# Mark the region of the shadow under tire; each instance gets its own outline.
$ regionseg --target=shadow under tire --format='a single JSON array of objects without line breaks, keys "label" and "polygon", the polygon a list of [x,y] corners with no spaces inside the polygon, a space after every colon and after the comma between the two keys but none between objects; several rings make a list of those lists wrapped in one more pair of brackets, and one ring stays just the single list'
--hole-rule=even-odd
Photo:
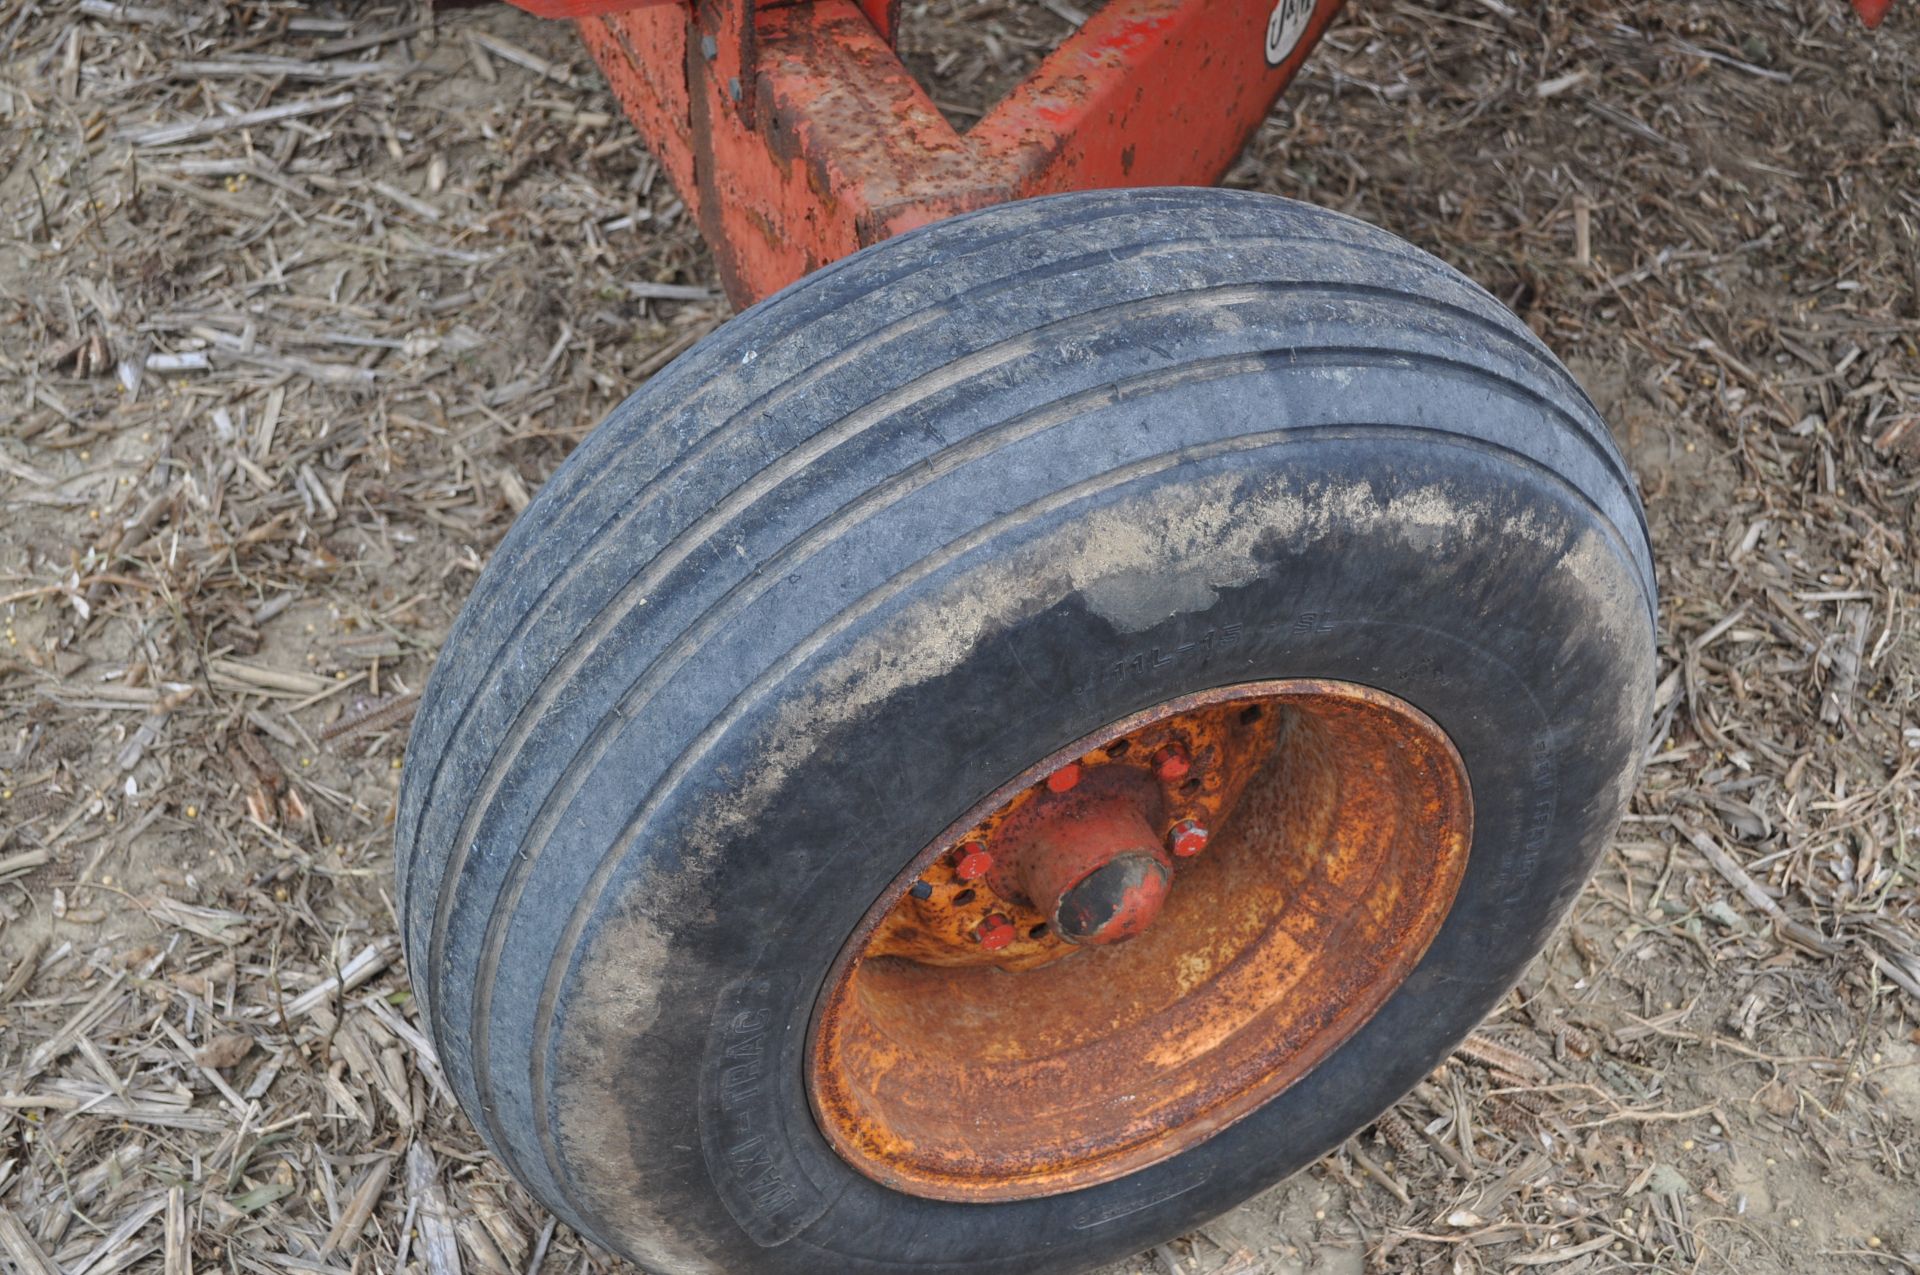
[{"label": "shadow under tire", "polygon": [[[942,222],[839,261],[734,318],[624,402],[543,487],[489,562],[443,648],[412,730],[396,826],[399,909],[414,986],[456,1097],[515,1176],[568,1224],[653,1271],[783,1275],[1082,1271],[1174,1236],[1298,1170],[1369,1122],[1446,1055],[1516,980],[1572,902],[1629,799],[1652,701],[1655,583],[1644,521],[1621,453],[1574,379],[1513,314],[1445,264],[1378,229],[1326,210],[1240,191],[1147,188],[1033,199]],[[849,937],[980,804],[1116,724],[1201,693],[1279,681],[1325,683],[1407,707],[1456,753],[1471,801],[1471,838],[1445,913],[1379,999],[1298,1077],[1163,1157],[1069,1189],[973,1203],[855,1168],[824,1135],[809,1095],[809,1040]],[[955,1100],[935,1115],[962,1136],[972,1116]]]}]

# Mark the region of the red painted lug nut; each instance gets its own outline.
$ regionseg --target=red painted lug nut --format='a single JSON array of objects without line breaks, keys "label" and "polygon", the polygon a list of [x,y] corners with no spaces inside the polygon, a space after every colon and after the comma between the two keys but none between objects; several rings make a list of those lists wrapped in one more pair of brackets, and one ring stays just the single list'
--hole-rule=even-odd
[{"label": "red painted lug nut", "polygon": [[1053,793],[1064,793],[1075,787],[1081,779],[1082,767],[1078,762],[1071,762],[1061,767],[1046,778],[1046,785]]},{"label": "red painted lug nut", "polygon": [[977,841],[971,841],[960,845],[955,853],[955,877],[963,881],[972,881],[984,875],[991,870],[994,860],[983,844]]},{"label": "red painted lug nut", "polygon": [[1196,856],[1205,849],[1210,835],[1208,829],[1197,820],[1189,818],[1176,823],[1171,831],[1171,850],[1175,856],[1183,858]]},{"label": "red painted lug nut", "polygon": [[1154,771],[1161,780],[1170,783],[1179,781],[1187,777],[1192,767],[1191,758],[1186,748],[1176,743],[1157,750],[1153,757]]},{"label": "red painted lug nut", "polygon": [[1013,941],[1016,931],[1010,919],[996,912],[986,917],[973,931],[973,936],[983,949],[991,951],[1004,948]]}]

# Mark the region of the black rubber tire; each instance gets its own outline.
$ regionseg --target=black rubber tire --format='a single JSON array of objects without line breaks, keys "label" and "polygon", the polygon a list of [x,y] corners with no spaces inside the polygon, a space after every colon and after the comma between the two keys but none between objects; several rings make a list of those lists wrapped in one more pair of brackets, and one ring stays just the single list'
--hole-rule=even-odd
[{"label": "black rubber tire", "polygon": [[[729,322],[622,405],[545,486],[494,555],[446,643],[413,730],[396,832],[401,913],[414,981],[458,1098],[517,1177],[569,1224],[656,1272],[1040,1272],[1081,1270],[1162,1241],[1296,1171],[1372,1119],[1447,1053],[1512,984],[1567,908],[1621,814],[1635,777],[1652,696],[1654,575],[1638,500],[1604,424],[1563,366],[1499,303],[1437,260],[1355,219],[1275,198],[1216,190],[1162,189],[1066,195],[995,208],[913,232],[824,269]],[[1439,722],[1467,762],[1476,811],[1468,874],[1441,933],[1407,983],[1331,1060],[1249,1117],[1175,1159],[1095,1188],[1026,1202],[966,1206],[893,1193],[847,1168],[817,1133],[803,1089],[803,1041],[827,965],[880,890],[959,813],[1038,758],[1119,717],[1191,691],[1260,678],[1350,679],[1400,695]]]}]

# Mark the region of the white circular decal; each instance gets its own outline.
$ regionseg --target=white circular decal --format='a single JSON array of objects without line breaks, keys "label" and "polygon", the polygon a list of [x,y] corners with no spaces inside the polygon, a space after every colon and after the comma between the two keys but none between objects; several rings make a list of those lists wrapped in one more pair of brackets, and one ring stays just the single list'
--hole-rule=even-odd
[{"label": "white circular decal", "polygon": [[1316,7],[1315,0],[1277,0],[1267,26],[1265,44],[1266,61],[1272,66],[1279,66],[1292,54],[1305,34]]}]

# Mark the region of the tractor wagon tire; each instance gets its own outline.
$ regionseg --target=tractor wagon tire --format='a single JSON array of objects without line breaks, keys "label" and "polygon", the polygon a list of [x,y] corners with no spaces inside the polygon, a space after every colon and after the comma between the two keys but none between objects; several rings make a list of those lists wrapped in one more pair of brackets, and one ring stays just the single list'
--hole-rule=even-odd
[{"label": "tractor wagon tire", "polygon": [[[1501,304],[1438,260],[1359,220],[1269,196],[1204,189],[1144,189],[1029,200],[942,222],[841,260],[734,318],[624,402],[543,487],[493,556],[442,649],[412,732],[396,825],[399,907],[414,986],[454,1092],[500,1159],[564,1222],[652,1271],[785,1275],[1082,1271],[1167,1239],[1295,1172],[1372,1120],[1449,1052],[1514,983],[1570,905],[1631,795],[1652,700],[1655,579],[1638,498],[1604,423],[1561,363]],[[957,1193],[880,1183],[829,1142],[809,1091],[809,1041],[848,940],[969,809],[1114,724],[1194,693],[1300,678],[1394,705],[1451,749],[1471,796],[1471,838],[1450,903],[1383,992],[1301,1076],[1147,1158],[1070,1189],[1000,1189],[984,1176]],[[938,1088],[919,1096],[955,1136],[1054,1156],[1060,1129],[955,1108]],[[955,1095],[987,1082],[1024,1031],[976,1007],[951,1019],[978,1054],[951,1059]]]}]

